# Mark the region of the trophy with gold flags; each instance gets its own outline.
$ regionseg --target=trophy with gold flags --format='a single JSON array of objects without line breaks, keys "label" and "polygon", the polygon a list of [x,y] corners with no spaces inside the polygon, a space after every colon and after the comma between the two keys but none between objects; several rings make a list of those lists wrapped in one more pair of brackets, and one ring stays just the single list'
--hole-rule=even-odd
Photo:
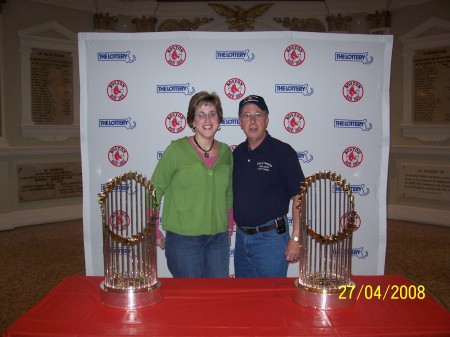
[{"label": "trophy with gold flags", "polygon": [[355,220],[354,199],[349,184],[337,174],[327,171],[316,173],[306,178],[301,187],[299,198],[300,232],[299,246],[300,244],[299,276],[295,283],[296,289],[293,300],[302,305],[319,309],[336,309],[347,306],[352,303],[351,298],[348,293],[354,286],[351,276],[352,240]]},{"label": "trophy with gold flags", "polygon": [[99,195],[99,202],[101,211],[103,231],[104,279],[100,286],[100,297],[102,302],[109,306],[127,309],[134,309],[155,304],[161,299],[160,292],[160,283],[157,278],[156,241],[156,200],[154,187],[145,177],[134,172],[128,172],[108,181]]}]

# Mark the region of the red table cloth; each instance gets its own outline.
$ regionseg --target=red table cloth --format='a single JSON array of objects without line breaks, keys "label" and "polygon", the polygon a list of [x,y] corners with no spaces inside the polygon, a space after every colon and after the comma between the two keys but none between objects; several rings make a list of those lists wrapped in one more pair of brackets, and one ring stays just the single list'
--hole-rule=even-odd
[{"label": "red table cloth", "polygon": [[[450,336],[450,313],[427,295],[422,299],[417,298],[419,289],[402,276],[386,276],[354,276],[355,289],[352,295],[356,299],[350,307],[336,310],[319,310],[302,306],[293,301],[293,296],[296,289],[293,278],[239,279],[161,279],[161,301],[155,305],[135,310],[126,310],[109,307],[102,304],[99,295],[102,277],[67,277],[26,313],[5,330],[3,337],[56,336],[60,337],[79,336],[287,336]],[[395,300],[395,288],[403,286],[402,290],[409,290],[410,294],[397,292]],[[377,289],[381,291],[380,296],[374,293]]]}]

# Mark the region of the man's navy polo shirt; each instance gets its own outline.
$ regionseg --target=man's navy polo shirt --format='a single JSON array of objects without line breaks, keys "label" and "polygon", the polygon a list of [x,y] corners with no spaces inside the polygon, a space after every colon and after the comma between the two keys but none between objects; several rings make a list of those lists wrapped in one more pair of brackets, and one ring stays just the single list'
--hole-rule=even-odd
[{"label": "man's navy polo shirt", "polygon": [[254,150],[249,149],[247,140],[236,147],[233,153],[233,210],[234,218],[238,226],[257,226],[288,213],[291,198],[299,193],[301,184],[305,178],[300,165],[297,154],[291,146],[267,134],[262,143]]}]

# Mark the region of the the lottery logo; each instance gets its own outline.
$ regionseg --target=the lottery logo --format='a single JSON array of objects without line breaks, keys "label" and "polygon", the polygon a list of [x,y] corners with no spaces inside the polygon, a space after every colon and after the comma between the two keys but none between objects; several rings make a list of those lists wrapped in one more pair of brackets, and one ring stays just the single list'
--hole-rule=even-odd
[{"label": "the lottery logo", "polygon": [[235,100],[237,100],[243,97],[246,91],[246,86],[244,82],[241,79],[237,78],[231,78],[225,83],[224,88],[224,92],[228,98]]},{"label": "the lottery logo", "polygon": [[121,80],[113,80],[108,84],[107,89],[107,94],[110,99],[114,101],[122,101],[126,97],[128,92],[128,88],[125,82]]},{"label": "the lottery logo", "polygon": [[359,82],[354,80],[350,80],[343,85],[342,91],[344,98],[350,102],[357,102],[362,98],[364,94],[364,90],[362,84]]},{"label": "the lottery logo", "polygon": [[300,132],[304,129],[305,125],[305,121],[304,117],[299,113],[297,112],[290,112],[285,116],[284,121],[284,126],[287,131],[295,134]]},{"label": "the lottery logo", "polygon": [[356,256],[359,259],[366,259],[369,254],[367,250],[366,251],[364,247],[361,247],[357,248],[353,248],[352,251],[352,256]]},{"label": "the lottery logo", "polygon": [[235,117],[224,117],[222,123],[219,125],[224,126],[239,126],[239,119]]},{"label": "the lottery logo", "polygon": [[[364,247],[361,247],[357,248],[352,248],[351,251],[352,257],[356,257],[359,259],[366,259],[369,254],[367,250],[366,251]],[[342,250],[333,249],[332,252],[333,255],[338,255],[342,254]]]},{"label": "the lottery logo", "polygon": [[169,47],[168,47],[165,53],[165,58],[167,63],[172,66],[179,66],[183,64],[185,62],[186,58],[186,52],[184,48],[180,45],[173,45]]},{"label": "the lottery logo", "polygon": [[99,127],[122,127],[126,129],[131,130],[135,128],[136,127],[136,123],[135,121],[131,121],[131,117],[127,117],[129,118],[117,119],[99,119]]},{"label": "the lottery logo", "polygon": [[360,62],[366,65],[368,65],[373,62],[373,56],[368,57],[368,52],[362,53],[342,52],[335,52],[335,61],[345,61],[356,62]]},{"label": "the lottery logo", "polygon": [[220,51],[216,51],[216,59],[242,59],[246,62],[251,62],[255,57],[254,53],[250,53],[249,49],[245,49],[247,50],[234,50],[236,51],[230,50]]},{"label": "the lottery logo", "polygon": [[309,96],[313,94],[314,93],[314,89],[312,88],[308,88],[309,84],[275,84],[275,92],[278,93],[300,93],[304,95],[305,96]]},{"label": "the lottery logo", "polygon": [[372,123],[368,122],[366,119],[360,120],[337,119],[334,119],[334,127],[337,128],[359,128],[364,131],[368,131],[372,129]]},{"label": "the lottery logo", "polygon": [[113,166],[120,167],[124,166],[127,162],[129,158],[128,152],[126,148],[122,146],[118,145],[114,145],[116,146],[111,147],[108,152],[108,158],[110,162]]},{"label": "the lottery logo", "polygon": [[172,112],[166,117],[165,121],[165,125],[168,131],[172,133],[179,133],[183,131],[185,129],[186,125],[186,119],[184,115],[180,112]]},{"label": "the lottery logo", "polygon": [[[370,193],[370,189],[365,186],[365,184],[361,184],[357,185],[349,185],[350,189],[351,190],[353,194],[357,194],[361,196],[366,196]],[[333,193],[346,193],[346,191],[341,186],[335,185],[333,189]]]},{"label": "the lottery logo", "polygon": [[122,231],[126,229],[127,229],[130,224],[130,219],[128,215],[125,211],[119,210],[115,210],[111,215],[109,219],[109,225],[113,230],[118,231]]},{"label": "the lottery logo", "polygon": [[314,156],[311,154],[310,154],[308,150],[303,150],[305,151],[298,151],[297,153],[299,161],[302,161],[304,163],[308,163],[312,161],[313,161]]},{"label": "the lottery logo", "polygon": [[360,165],[363,159],[363,155],[362,150],[355,146],[350,146],[345,149],[342,154],[342,160],[343,162],[347,167],[354,168]]},{"label": "the lottery logo", "polygon": [[191,95],[195,93],[195,88],[193,87],[191,88],[189,83],[185,83],[187,84],[173,84],[157,85],[157,87],[156,91],[158,94],[167,93],[182,93],[186,95]]},{"label": "the lottery logo", "polygon": [[127,63],[132,63],[136,60],[136,56],[134,55],[130,55],[130,51],[125,51],[127,52],[99,52],[97,53],[97,57],[98,61],[123,61]]},{"label": "the lottery logo", "polygon": [[[115,187],[110,190],[116,192],[121,192],[126,193],[129,195],[135,195],[136,193],[136,188],[133,188],[131,183],[122,183],[115,186]],[[106,189],[107,184],[101,184],[100,186],[100,190],[103,194],[105,187]]]},{"label": "the lottery logo", "polygon": [[291,66],[299,66],[305,61],[306,55],[305,51],[301,46],[296,44],[292,44],[285,49],[284,53],[284,57],[287,64]]}]

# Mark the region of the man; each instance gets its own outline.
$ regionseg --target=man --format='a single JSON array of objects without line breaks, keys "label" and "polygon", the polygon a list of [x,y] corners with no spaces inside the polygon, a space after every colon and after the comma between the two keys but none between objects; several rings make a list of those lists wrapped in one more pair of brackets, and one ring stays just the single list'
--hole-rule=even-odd
[{"label": "man", "polygon": [[[300,186],[304,179],[304,175],[300,166],[297,153],[291,146],[275,138],[271,137],[267,130],[269,119],[269,111],[262,96],[251,95],[239,102],[239,123],[247,138],[244,142],[237,146],[233,153],[233,187],[234,203],[233,207],[234,217],[237,226],[236,233],[234,264],[236,277],[286,277],[289,263],[296,261],[299,257],[300,250],[298,245],[299,231],[299,218],[296,197],[300,190]],[[293,229],[292,240],[289,236],[289,225],[286,216],[292,198]]]}]

